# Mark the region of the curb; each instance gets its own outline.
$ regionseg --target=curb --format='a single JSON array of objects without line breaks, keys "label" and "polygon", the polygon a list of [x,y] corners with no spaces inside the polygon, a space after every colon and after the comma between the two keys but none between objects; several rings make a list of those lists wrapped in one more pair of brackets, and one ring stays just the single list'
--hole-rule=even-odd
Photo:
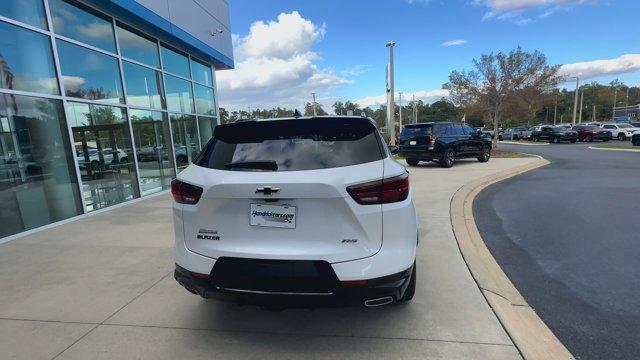
[{"label": "curb", "polygon": [[640,149],[633,149],[615,148],[606,148],[591,146],[587,147],[592,150],[598,150],[613,151],[632,152],[640,152]]},{"label": "curb", "polygon": [[550,162],[538,156],[538,160],[532,163],[504,171],[469,183],[458,190],[454,195],[451,202],[451,218],[454,234],[461,253],[472,275],[483,295],[517,348],[525,359],[571,359],[575,358],[557,338],[525,300],[497,263],[486,246],[476,226],[473,216],[472,205],[474,199],[480,191],[492,184],[525,172],[547,165]]},{"label": "curb", "polygon": [[542,143],[544,142],[536,143],[529,143],[513,141],[506,140],[504,141],[500,141],[499,144],[510,144],[514,145],[533,146],[540,146],[549,145],[549,143]]}]

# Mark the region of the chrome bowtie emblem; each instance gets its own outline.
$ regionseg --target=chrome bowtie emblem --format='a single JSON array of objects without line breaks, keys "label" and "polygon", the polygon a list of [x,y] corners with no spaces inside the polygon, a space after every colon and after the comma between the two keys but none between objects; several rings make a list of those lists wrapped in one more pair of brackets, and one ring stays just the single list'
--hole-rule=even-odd
[{"label": "chrome bowtie emblem", "polygon": [[266,186],[267,187],[261,187],[256,190],[256,193],[261,193],[265,195],[270,195],[274,193],[276,193],[280,190],[279,188]]}]

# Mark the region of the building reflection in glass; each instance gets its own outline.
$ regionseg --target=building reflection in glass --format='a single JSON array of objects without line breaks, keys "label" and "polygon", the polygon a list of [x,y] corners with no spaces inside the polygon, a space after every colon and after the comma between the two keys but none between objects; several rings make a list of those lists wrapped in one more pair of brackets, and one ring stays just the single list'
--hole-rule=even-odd
[{"label": "building reflection in glass", "polygon": [[197,128],[196,117],[192,115],[178,114],[170,114],[171,124],[173,135],[173,139],[176,163],[179,172],[193,162],[200,149],[197,133]]},{"label": "building reflection in glass", "polygon": [[130,109],[130,114],[137,154],[140,183],[140,189],[143,196],[169,188],[171,180],[175,177],[175,172],[171,153],[170,136],[167,114],[162,112]]},{"label": "building reflection in glass", "polygon": [[77,215],[83,213],[80,199],[67,130],[64,119],[63,106],[61,100],[56,100],[0,93],[0,216],[2,220],[0,228],[0,238]]},{"label": "building reflection in glass", "polygon": [[88,212],[139,197],[139,193],[136,184],[136,173],[129,129],[124,108],[99,105],[69,102],[68,107],[69,122],[72,126],[74,145],[83,185],[83,198]]}]

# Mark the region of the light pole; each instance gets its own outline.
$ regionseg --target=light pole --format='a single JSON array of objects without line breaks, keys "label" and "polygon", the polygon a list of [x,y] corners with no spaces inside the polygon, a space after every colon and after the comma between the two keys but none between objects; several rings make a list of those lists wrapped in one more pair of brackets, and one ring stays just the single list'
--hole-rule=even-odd
[{"label": "light pole", "polygon": [[390,145],[396,146],[395,131],[395,114],[394,103],[395,99],[394,94],[394,60],[393,53],[395,42],[389,41],[386,45],[389,49],[389,57],[388,80],[389,84],[388,85],[388,100],[387,111],[388,131],[390,138]]},{"label": "light pole", "polygon": [[316,116],[317,116],[316,109],[316,93],[314,92],[312,92],[313,104],[313,115]]},{"label": "light pole", "polygon": [[576,76],[576,86],[574,100],[574,107],[573,112],[572,125],[575,125],[576,121],[577,113],[578,97],[579,81],[579,77]]},{"label": "light pole", "polygon": [[415,94],[413,94],[412,97],[413,106],[414,118],[414,123],[417,123],[417,109],[415,99]]},{"label": "light pole", "polygon": [[402,92],[399,92],[399,120],[400,130],[402,130],[402,124],[403,126],[402,117]]},{"label": "light pole", "polygon": [[558,94],[556,89],[555,98],[554,116],[554,126],[556,125],[557,115],[558,98]]},{"label": "light pole", "polygon": [[617,101],[617,86],[615,86],[614,89],[614,99],[612,111],[612,121],[615,121],[615,109]]},{"label": "light pole", "polygon": [[584,93],[584,89],[581,89],[580,106],[579,116],[579,120],[578,123],[582,123],[582,117],[583,105]]}]

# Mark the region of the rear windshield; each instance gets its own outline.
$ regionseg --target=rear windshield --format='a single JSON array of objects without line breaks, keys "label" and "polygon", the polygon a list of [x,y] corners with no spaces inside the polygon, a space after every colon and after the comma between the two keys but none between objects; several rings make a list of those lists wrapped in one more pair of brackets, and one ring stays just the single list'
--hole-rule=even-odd
[{"label": "rear windshield", "polygon": [[284,171],[307,170],[341,167],[382,160],[386,155],[375,127],[368,119],[338,118],[315,118],[309,119],[260,121],[252,121],[221,125],[215,128],[213,137],[196,160],[197,165],[213,169],[240,171]]},{"label": "rear windshield", "polygon": [[430,125],[410,126],[405,126],[400,135],[401,138],[406,138],[420,136],[424,136],[428,135],[432,133],[432,125],[428,124]]}]

